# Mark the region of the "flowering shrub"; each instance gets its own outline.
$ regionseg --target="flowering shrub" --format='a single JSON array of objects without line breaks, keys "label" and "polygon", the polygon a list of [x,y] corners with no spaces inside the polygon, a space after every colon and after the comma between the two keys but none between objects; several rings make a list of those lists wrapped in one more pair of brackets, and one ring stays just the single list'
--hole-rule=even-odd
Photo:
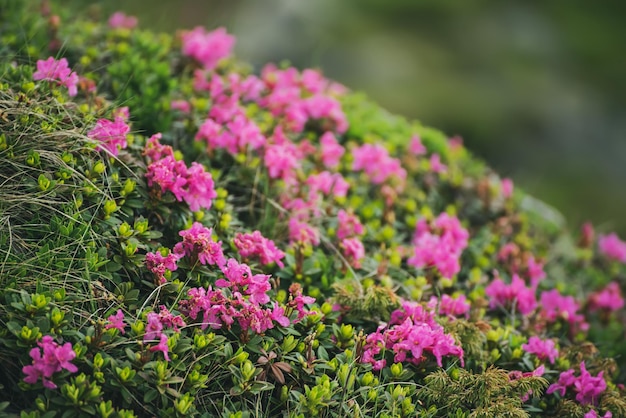
[{"label": "flowering shrub", "polygon": [[137,19],[119,12],[98,22],[68,17],[58,4],[32,11],[28,3],[0,0],[0,302],[1,414],[20,417],[261,416],[457,417],[530,416],[626,416],[625,377],[624,243],[614,234],[597,234],[587,223],[578,236],[557,223],[508,179],[501,178],[471,156],[459,139],[388,114],[363,97],[325,78],[319,70],[267,65],[256,73],[231,56],[235,40],[225,29],[184,31],[174,36],[143,31]]}]

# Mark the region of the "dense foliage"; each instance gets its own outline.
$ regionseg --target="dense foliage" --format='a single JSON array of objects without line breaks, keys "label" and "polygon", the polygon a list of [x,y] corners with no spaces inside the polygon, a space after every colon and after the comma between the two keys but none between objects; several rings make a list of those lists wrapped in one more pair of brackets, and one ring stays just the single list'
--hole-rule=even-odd
[{"label": "dense foliage", "polygon": [[460,139],[390,115],[346,88],[323,78],[320,72],[268,65],[258,73],[230,56],[235,39],[222,29],[181,31],[176,37],[139,30],[133,18],[117,13],[105,25],[86,19],[68,19],[47,4],[31,11],[24,2],[0,0],[0,337],[2,413],[24,417],[243,416],[422,416],[427,417],[626,416],[624,393],[624,300],[626,244],[613,234],[596,236],[590,224],[573,238],[550,209],[518,190],[471,156]]}]

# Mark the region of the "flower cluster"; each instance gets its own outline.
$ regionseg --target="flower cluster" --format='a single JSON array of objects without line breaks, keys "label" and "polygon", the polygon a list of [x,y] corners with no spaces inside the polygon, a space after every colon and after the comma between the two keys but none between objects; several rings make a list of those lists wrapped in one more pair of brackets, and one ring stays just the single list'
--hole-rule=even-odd
[{"label": "flower cluster", "polygon": [[574,332],[581,330],[587,330],[589,325],[585,320],[584,315],[576,313],[581,308],[573,296],[562,296],[556,288],[551,290],[542,292],[540,300],[541,309],[540,316],[549,322],[554,322],[558,319],[561,318],[568,322]]},{"label": "flower cluster", "polygon": [[546,393],[550,394],[555,392],[560,394],[561,398],[565,396],[567,389],[572,389],[576,394],[575,398],[580,403],[584,405],[596,405],[599,397],[605,390],[607,386],[603,376],[602,370],[596,377],[592,376],[587,370],[584,361],[580,363],[580,376],[574,376],[575,371],[572,369],[561,373],[557,383],[551,384]]},{"label": "flower cluster", "polygon": [[125,317],[123,311],[119,308],[115,314],[111,315],[107,318],[107,324],[105,325],[105,329],[115,329],[119,330],[121,334],[125,334],[125,326],[124,319]]},{"label": "flower cluster", "polygon": [[626,242],[622,241],[615,233],[612,233],[608,235],[601,235],[598,239],[598,248],[601,253],[605,255],[608,259],[621,262],[622,263],[626,263]]},{"label": "flower cluster", "polygon": [[219,28],[208,33],[203,27],[197,27],[194,29],[184,34],[182,38],[182,50],[183,54],[194,59],[204,66],[205,69],[211,70],[215,68],[220,60],[224,59],[230,55],[235,43],[235,38],[227,34],[225,28]]},{"label": "flower cluster", "polygon": [[178,201],[185,201],[189,206],[190,210],[197,211],[202,208],[210,209],[213,199],[217,197],[214,182],[210,173],[206,171],[203,165],[194,161],[188,169],[184,161],[177,160],[171,147],[162,145],[158,142],[162,135],[156,134],[148,141],[144,154],[153,161],[147,167],[146,177],[150,188],[157,184],[162,192],[170,191]]},{"label": "flower cluster", "polygon": [[517,274],[513,274],[511,285],[506,285],[502,279],[497,278],[490,283],[485,289],[485,294],[490,297],[489,304],[491,309],[499,307],[513,307],[523,315],[527,315],[535,309],[537,305],[535,293],[535,289],[531,287],[527,287],[524,282]]},{"label": "flower cluster", "polygon": [[619,284],[614,281],[610,283],[603,289],[597,292],[593,293],[589,296],[589,306],[591,310],[598,310],[603,309],[609,311],[616,311],[624,307],[624,301]]},{"label": "flower cluster", "polygon": [[443,212],[437,217],[430,227],[425,219],[420,219],[417,224],[413,241],[415,246],[414,251],[414,255],[408,259],[407,263],[417,268],[436,267],[444,277],[451,278],[460,271],[460,257],[463,251],[467,247],[469,234],[461,225],[458,219]]},{"label": "flower cluster", "polygon": [[33,80],[38,81],[38,80],[53,81],[68,88],[68,94],[74,97],[77,93],[77,87],[79,80],[78,75],[69,68],[68,61],[64,58],[57,60],[53,57],[49,57],[47,60],[37,60],[37,71],[33,73]]},{"label": "flower cluster", "polygon": [[136,28],[138,21],[135,16],[127,16],[124,12],[118,11],[111,15],[108,21],[108,26],[114,29],[120,28],[131,29]]},{"label": "flower cluster", "polygon": [[352,168],[355,171],[363,170],[369,177],[372,183],[377,184],[381,184],[391,178],[393,178],[403,184],[406,178],[407,173],[402,167],[399,160],[390,156],[386,148],[380,144],[365,144],[353,150],[352,153],[354,158]]},{"label": "flower cluster", "polygon": [[372,364],[373,368],[379,370],[387,365],[387,359],[377,357],[387,349],[394,354],[393,362],[407,362],[418,365],[426,359],[426,354],[430,354],[435,357],[438,366],[442,368],[442,360],[444,356],[455,356],[459,358],[462,365],[464,352],[451,335],[445,333],[443,328],[435,321],[433,313],[428,311],[422,306],[416,303],[404,302],[402,308],[393,312],[389,324],[382,326],[375,332],[367,336],[362,358],[363,362]]},{"label": "flower cluster", "polygon": [[266,265],[275,262],[280,268],[284,267],[282,260],[286,255],[276,247],[273,241],[262,236],[261,232],[257,230],[251,233],[238,233],[234,239],[234,243],[240,255],[245,258],[254,257],[259,257],[261,264]]},{"label": "flower cluster", "polygon": [[212,229],[204,226],[198,222],[194,222],[190,228],[179,232],[179,234],[184,240],[176,244],[173,249],[173,253],[180,257],[186,256],[193,261],[197,261],[204,265],[216,265],[220,268],[226,264],[226,260],[222,251],[221,242],[215,242],[212,238]]},{"label": "flower cluster", "polygon": [[555,342],[551,339],[543,340],[536,336],[529,337],[528,343],[522,345],[522,349],[531,354],[534,354],[541,360],[549,359],[550,363],[554,364],[559,354],[558,350],[555,346]]},{"label": "flower cluster", "polygon": [[438,302],[438,311],[440,315],[444,315],[454,317],[464,316],[468,319],[471,306],[465,295],[461,294],[455,297],[445,294],[438,300],[434,295],[429,302],[429,305],[436,306]]},{"label": "flower cluster", "polygon": [[166,274],[169,269],[170,272],[177,270],[177,262],[182,256],[181,254],[171,253],[164,257],[161,252],[157,251],[158,252],[150,252],[146,254],[145,259],[146,268],[156,275],[158,284],[163,284],[167,282]]},{"label": "flower cluster", "polygon": [[107,119],[99,119],[96,123],[95,127],[88,132],[87,136],[101,143],[98,147],[98,149],[105,149],[114,156],[118,155],[120,149],[125,149],[128,145],[126,137],[130,130],[130,128],[121,116],[117,116],[113,122]]},{"label": "flower cluster", "polygon": [[70,362],[76,357],[76,353],[72,350],[72,344],[68,342],[62,345],[55,342],[52,336],[46,335],[37,344],[39,348],[35,347],[28,353],[33,360],[32,365],[24,366],[22,370],[25,375],[24,382],[31,384],[36,384],[40,377],[45,388],[52,389],[58,388],[51,379],[54,374],[64,369],[72,373],[78,372],[78,367]]}]

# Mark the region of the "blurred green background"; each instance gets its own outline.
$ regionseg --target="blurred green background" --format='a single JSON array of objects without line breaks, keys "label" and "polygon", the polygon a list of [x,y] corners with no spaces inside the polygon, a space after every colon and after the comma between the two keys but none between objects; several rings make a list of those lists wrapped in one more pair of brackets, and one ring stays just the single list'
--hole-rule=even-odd
[{"label": "blurred green background", "polygon": [[504,176],[511,176],[517,185],[561,211],[574,228],[587,219],[607,230],[615,229],[626,237],[626,187],[626,24],[626,1],[560,1],[364,0],[219,0],[109,0],[97,3],[80,0],[69,0],[59,3],[106,17],[113,11],[121,10],[139,17],[141,27],[170,32],[199,25],[210,28],[224,26],[237,36],[236,55],[260,68],[265,62],[287,59],[299,68],[318,67],[328,76],[355,90],[362,90],[388,110],[463,137],[466,146]]}]

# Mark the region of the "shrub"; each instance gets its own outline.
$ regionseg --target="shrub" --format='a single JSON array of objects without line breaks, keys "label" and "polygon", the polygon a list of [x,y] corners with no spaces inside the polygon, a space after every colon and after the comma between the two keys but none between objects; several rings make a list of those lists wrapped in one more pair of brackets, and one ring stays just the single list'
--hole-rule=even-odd
[{"label": "shrub", "polygon": [[362,96],[324,78],[320,71],[268,65],[257,74],[230,55],[234,39],[222,29],[185,31],[174,37],[135,28],[136,20],[119,13],[110,18],[108,27],[85,18],[69,20],[60,9],[31,10],[26,2],[0,0],[0,261],[0,379],[3,414],[23,417],[244,416],[421,416],[425,417],[626,416],[624,393],[624,273],[623,242],[613,234],[596,239],[590,224],[573,236],[546,205],[537,202],[474,158],[457,138],[386,113]]}]

